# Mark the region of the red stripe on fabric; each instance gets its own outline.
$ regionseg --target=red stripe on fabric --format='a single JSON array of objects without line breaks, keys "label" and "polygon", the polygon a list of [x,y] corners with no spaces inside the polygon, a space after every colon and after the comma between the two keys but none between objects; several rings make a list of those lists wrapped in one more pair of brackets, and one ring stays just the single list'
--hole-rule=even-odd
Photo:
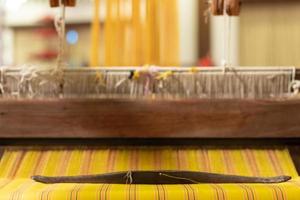
[{"label": "red stripe on fabric", "polygon": [[160,200],[160,197],[158,185],[155,185],[155,190],[156,188],[155,192],[156,194],[155,198],[156,200]]},{"label": "red stripe on fabric", "polygon": [[84,186],[80,184],[77,189],[75,193],[75,200],[78,200],[79,193],[81,189],[81,188]]},{"label": "red stripe on fabric", "polygon": [[253,200],[257,199],[256,196],[257,198],[255,190],[253,190],[253,188],[247,185],[244,186],[248,188],[248,189],[251,193]]},{"label": "red stripe on fabric", "polygon": [[109,148],[108,153],[106,167],[106,172],[110,172],[111,166],[110,168],[111,162],[112,150],[110,149]]},{"label": "red stripe on fabric", "polygon": [[188,185],[187,184],[188,188],[189,186],[192,192],[192,196],[193,198],[191,199],[196,200],[195,190],[192,185]]},{"label": "red stripe on fabric", "polygon": [[251,196],[250,198],[251,195],[248,190],[247,188],[242,185],[238,185],[246,192],[246,199],[248,200],[252,200]]},{"label": "red stripe on fabric", "polygon": [[137,185],[134,185],[134,199],[137,200],[138,199],[138,195],[137,190],[138,192]]},{"label": "red stripe on fabric", "polygon": [[253,194],[251,190],[248,189],[250,188],[245,185],[241,184],[238,185],[246,192],[246,199],[249,200],[254,200],[254,198]]},{"label": "red stripe on fabric", "polygon": [[70,194],[70,200],[77,200],[78,193],[82,186],[80,185],[75,185],[71,191]]},{"label": "red stripe on fabric", "polygon": [[52,152],[48,151],[44,151],[43,154],[40,166],[38,169],[39,170],[34,173],[43,174],[45,168],[49,162],[52,162],[48,159],[50,159],[50,153]]},{"label": "red stripe on fabric", "polygon": [[226,200],[226,197],[225,192],[222,187],[216,184],[212,184],[213,188],[215,188],[216,193],[217,195],[217,199],[220,200]]},{"label": "red stripe on fabric", "polygon": [[275,197],[276,200],[282,200],[282,197],[279,193],[278,195],[278,191],[277,188],[273,185],[268,185],[268,187],[270,187],[272,189],[273,197]]},{"label": "red stripe on fabric", "polygon": [[140,156],[140,151],[138,150],[136,151],[136,155],[135,164],[136,170],[139,170],[139,156],[140,158],[139,154]]},{"label": "red stripe on fabric", "polygon": [[251,169],[251,173],[255,176],[259,176],[260,174],[257,163],[256,162],[255,156],[253,155],[253,151],[251,151],[248,149],[244,151]]},{"label": "red stripe on fabric", "polygon": [[67,151],[63,151],[63,156],[62,154],[61,159],[60,163],[61,163],[58,170],[58,174],[62,176],[65,175],[66,175],[67,170],[70,162],[69,162],[70,160],[72,151],[71,151],[65,150]]},{"label": "red stripe on fabric", "polygon": [[181,162],[180,152],[178,148],[176,151],[177,159],[177,169],[180,170],[182,169]]},{"label": "red stripe on fabric", "polygon": [[280,163],[278,158],[274,151],[272,150],[267,150],[268,154],[268,156],[272,164],[272,166],[274,169],[274,170],[277,174],[278,175],[283,175],[283,169],[281,167],[281,163]]},{"label": "red stripe on fabric", "polygon": [[226,198],[225,191],[224,190],[221,186],[217,185],[218,188],[220,189],[222,198],[220,199],[225,200]]},{"label": "red stripe on fabric", "polygon": [[283,200],[287,199],[285,198],[285,194],[284,193],[280,187],[276,185],[272,185],[272,186],[275,191],[278,198],[278,199]]},{"label": "red stripe on fabric", "polygon": [[70,193],[70,198],[68,199],[73,200],[73,195],[74,191],[77,187],[77,185],[73,186],[73,187]]},{"label": "red stripe on fabric", "polygon": [[187,200],[190,200],[190,198],[189,194],[190,196],[189,191],[185,184],[182,185],[185,191],[186,197],[185,195],[185,200],[187,196]]},{"label": "red stripe on fabric", "polygon": [[189,164],[187,156],[187,152],[184,150],[179,150],[179,152],[181,160],[180,160],[182,164],[182,169],[187,170],[189,170],[189,165],[187,164]]},{"label": "red stripe on fabric", "polygon": [[40,192],[39,197],[39,199],[42,200],[44,200],[44,197],[46,189],[44,189]]},{"label": "red stripe on fabric", "polygon": [[130,170],[138,170],[138,150],[136,149],[132,150],[130,152]]},{"label": "red stripe on fabric", "polygon": [[276,200],[281,200],[281,199],[278,195],[276,188],[273,187],[273,185],[269,185],[270,188],[271,186],[273,193],[274,197],[275,195]]},{"label": "red stripe on fabric", "polygon": [[128,200],[135,200],[137,198],[136,195],[136,185],[128,184],[128,188],[127,191],[129,191],[128,196]]},{"label": "red stripe on fabric", "polygon": [[192,186],[188,184],[187,185],[185,184],[183,185],[186,191],[187,196],[188,200],[195,200],[196,198],[194,190]]},{"label": "red stripe on fabric", "polygon": [[128,197],[127,195],[128,199],[129,200],[131,200],[131,184],[127,184],[126,187],[127,185],[126,190],[127,192],[128,190]]},{"label": "red stripe on fabric", "polygon": [[164,185],[161,185],[161,186],[163,193],[163,199],[166,200],[167,200],[167,193]]},{"label": "red stripe on fabric", "polygon": [[284,200],[286,200],[287,199],[286,192],[283,190],[282,189],[279,185],[278,187],[281,192],[283,199]]},{"label": "red stripe on fabric", "polygon": [[41,153],[40,151],[36,162],[34,167],[32,171],[32,174],[30,175],[36,175],[37,171],[39,171],[39,169],[40,169],[42,164],[41,163],[43,159],[42,160],[44,153],[42,150]]},{"label": "red stripe on fabric", "polygon": [[15,177],[17,173],[20,168],[22,162],[25,156],[26,153],[23,149],[20,154],[19,153],[16,159],[14,165],[13,163],[13,167],[10,172],[9,178],[15,178]]},{"label": "red stripe on fabric", "polygon": [[202,164],[204,165],[204,171],[207,172],[211,172],[210,162],[208,154],[208,151],[203,149],[201,150],[197,150],[198,158],[199,168],[199,170]]},{"label": "red stripe on fabric", "polygon": [[50,198],[51,193],[54,191],[57,186],[54,186],[50,188],[47,192],[47,197],[46,195],[47,198],[45,199],[49,200]]},{"label": "red stripe on fabric", "polygon": [[95,151],[93,150],[87,150],[82,153],[84,153],[84,157],[82,162],[83,164],[80,171],[81,171],[81,175],[88,175],[90,171],[91,161],[92,158]]},{"label": "red stripe on fabric", "polygon": [[161,152],[159,150],[155,150],[154,153],[155,168],[157,170],[161,170],[162,168],[162,166],[161,163],[162,165],[161,160]]},{"label": "red stripe on fabric", "polygon": [[115,160],[117,152],[115,149],[110,149],[108,155],[107,172],[112,172],[114,170],[115,166]]},{"label": "red stripe on fabric", "polygon": [[41,191],[39,197],[40,200],[44,200],[44,197],[45,193],[48,189],[48,188],[52,186],[53,185],[47,187],[42,190]]},{"label": "red stripe on fabric", "polygon": [[116,163],[116,159],[118,154],[118,152],[119,151],[115,150],[114,151],[111,162],[111,171],[114,171]]},{"label": "red stripe on fabric", "polygon": [[156,187],[158,198],[156,199],[161,200],[160,190],[159,185],[156,185]]},{"label": "red stripe on fabric", "polygon": [[157,185],[159,193],[159,200],[166,200],[166,196],[165,191],[163,187],[163,185]]},{"label": "red stripe on fabric", "polygon": [[104,184],[100,186],[97,194],[98,194],[99,200],[100,200],[104,199],[102,197],[102,193],[107,184]]},{"label": "red stripe on fabric", "polygon": [[223,151],[223,156],[226,168],[227,168],[227,172],[231,174],[235,174],[235,169],[233,164],[234,162],[233,163],[232,158],[230,154],[227,150],[223,150],[222,153]]},{"label": "red stripe on fabric", "polygon": [[109,200],[110,198],[109,197],[109,193],[111,186],[112,185],[107,185],[107,187],[105,191],[105,200]]},{"label": "red stripe on fabric", "polygon": [[107,198],[108,196],[108,190],[110,186],[111,185],[106,184],[104,185],[103,186],[103,187],[100,192],[100,200],[105,200],[109,198]]},{"label": "red stripe on fabric", "polygon": [[219,192],[220,194],[219,190],[218,186],[217,188],[215,184],[211,184],[210,186],[216,191],[214,193],[217,200],[220,200],[221,198]]}]

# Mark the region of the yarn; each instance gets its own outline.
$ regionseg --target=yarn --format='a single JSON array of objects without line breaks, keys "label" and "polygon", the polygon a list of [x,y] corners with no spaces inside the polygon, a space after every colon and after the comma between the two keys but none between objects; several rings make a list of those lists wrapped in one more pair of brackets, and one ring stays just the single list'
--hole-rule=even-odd
[{"label": "yarn", "polygon": [[[190,68],[151,67],[149,68],[134,68],[116,69],[110,68],[68,69],[64,69],[64,85],[63,96],[66,98],[78,98],[82,97],[89,98],[162,98],[170,99],[187,98],[200,98],[253,99],[262,99],[284,97],[290,94],[291,83],[294,82],[294,68],[285,67],[279,68],[262,67],[250,68],[239,68],[227,67],[225,71],[221,68],[200,68],[197,70]],[[59,80],[54,71],[49,68],[41,68],[26,66],[20,68],[1,70],[1,80],[6,80],[0,83],[5,86],[5,91],[4,96],[9,97],[14,97],[14,96],[32,98],[56,97],[60,92]]]}]

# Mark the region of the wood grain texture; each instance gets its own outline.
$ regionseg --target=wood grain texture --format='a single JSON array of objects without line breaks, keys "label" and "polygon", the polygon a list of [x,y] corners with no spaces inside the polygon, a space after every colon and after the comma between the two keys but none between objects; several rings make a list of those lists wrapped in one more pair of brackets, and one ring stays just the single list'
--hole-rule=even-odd
[{"label": "wood grain texture", "polygon": [[157,100],[153,101],[149,100],[92,100],[74,99],[72,100],[0,100],[0,138],[117,138],[204,138],[300,138],[300,100],[270,101],[228,100],[197,100],[175,101]]},{"label": "wood grain texture", "polygon": [[[74,7],[76,4],[76,0],[62,0],[62,2],[65,6],[69,6]],[[60,3],[59,0],[50,0],[49,3],[50,1],[50,6],[53,7],[59,7]]]}]

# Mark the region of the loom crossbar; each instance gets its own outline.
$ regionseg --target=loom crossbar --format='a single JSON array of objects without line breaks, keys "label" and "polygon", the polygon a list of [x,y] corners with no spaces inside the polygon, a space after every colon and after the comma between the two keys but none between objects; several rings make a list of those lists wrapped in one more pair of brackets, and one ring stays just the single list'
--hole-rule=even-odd
[{"label": "loom crossbar", "polygon": [[[104,90],[102,97],[88,98],[81,93],[83,87],[77,79],[86,76],[87,85],[86,94],[90,94],[90,91],[94,92],[94,80],[98,72],[113,74],[117,78],[127,78],[129,71],[142,70],[146,68],[128,67],[100,67],[98,68],[71,68],[65,69],[65,77],[71,80],[68,87],[63,88],[71,95],[75,94],[74,98],[70,98],[66,95],[63,99],[42,97],[38,98],[11,98],[4,93],[0,101],[0,138],[300,138],[300,128],[299,124],[300,116],[300,100],[296,97],[271,98],[267,100],[260,99],[206,98],[162,98],[156,98],[154,101],[152,96],[143,97],[143,92],[140,98],[111,97],[106,95]],[[221,76],[229,74],[252,74],[259,76],[265,73],[272,90],[268,91],[272,94],[274,87],[273,79],[277,74],[286,76],[283,92],[289,93],[289,81],[294,81],[298,71],[293,67],[262,67],[206,68],[163,67],[165,68],[150,68],[160,72],[171,71],[176,72],[179,77],[194,70],[200,74],[217,74]],[[8,68],[1,71],[1,78],[3,85],[13,90],[18,82],[22,69]],[[237,90],[243,86],[242,81],[238,81]],[[38,83],[36,88],[42,87]],[[121,91],[116,90],[116,95]],[[223,82],[219,82],[222,87]]]},{"label": "loom crossbar", "polygon": [[65,99],[61,100],[0,100],[0,138],[300,138],[300,128],[299,124],[300,118],[300,100],[294,99],[282,101],[226,100],[188,100],[180,101],[172,100],[168,101],[164,100],[148,100],[84,99]]}]

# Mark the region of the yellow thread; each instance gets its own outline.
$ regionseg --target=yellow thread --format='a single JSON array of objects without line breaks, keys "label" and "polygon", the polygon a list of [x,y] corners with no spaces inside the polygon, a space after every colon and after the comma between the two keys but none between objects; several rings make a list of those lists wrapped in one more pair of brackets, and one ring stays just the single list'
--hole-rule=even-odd
[{"label": "yellow thread", "polygon": [[133,79],[136,80],[138,80],[140,77],[140,72],[139,71],[135,71],[133,75]]},{"label": "yellow thread", "polygon": [[100,85],[104,86],[105,84],[104,77],[103,73],[102,73],[98,71],[97,73],[96,71],[96,82]]},{"label": "yellow thread", "polygon": [[[105,52],[104,66],[140,66],[146,63],[151,65],[170,66],[175,66],[179,65],[179,44],[178,11],[178,4],[177,0],[145,0],[145,4],[140,0],[110,0],[106,2],[106,13],[104,34],[105,34],[104,46]],[[96,55],[95,51],[100,51],[94,46],[99,46],[99,38],[97,43],[95,37],[93,37],[93,55]],[[95,16],[93,24],[96,24]],[[95,63],[97,60],[90,59]],[[132,9],[127,9],[129,5]],[[95,35],[96,31],[92,34]]]},{"label": "yellow thread", "polygon": [[100,31],[99,12],[100,0],[94,0],[94,15],[92,23],[91,32],[92,32],[91,47],[90,62],[90,66],[99,66],[99,47]]},{"label": "yellow thread", "polygon": [[140,0],[132,0],[132,22],[132,30],[133,28],[132,35],[132,47],[133,49],[131,53],[132,55],[132,65],[134,66],[138,66],[142,64],[142,54],[143,56],[142,47],[142,42],[141,38],[142,32],[142,21],[140,17],[141,16],[141,12],[140,9],[141,5]]},{"label": "yellow thread", "polygon": [[191,67],[189,71],[192,73],[196,73],[199,72],[198,68],[196,67]]},{"label": "yellow thread", "polygon": [[156,78],[158,80],[166,80],[173,75],[173,72],[171,71],[165,71],[167,72],[163,72],[159,74]]},{"label": "yellow thread", "polygon": [[178,8],[178,1],[176,0],[165,0],[163,1],[159,0],[160,5],[159,9],[159,21],[160,25],[159,29],[160,37],[160,65],[165,66],[179,66],[179,51],[180,47],[179,32],[179,25],[178,21],[179,17]]}]

